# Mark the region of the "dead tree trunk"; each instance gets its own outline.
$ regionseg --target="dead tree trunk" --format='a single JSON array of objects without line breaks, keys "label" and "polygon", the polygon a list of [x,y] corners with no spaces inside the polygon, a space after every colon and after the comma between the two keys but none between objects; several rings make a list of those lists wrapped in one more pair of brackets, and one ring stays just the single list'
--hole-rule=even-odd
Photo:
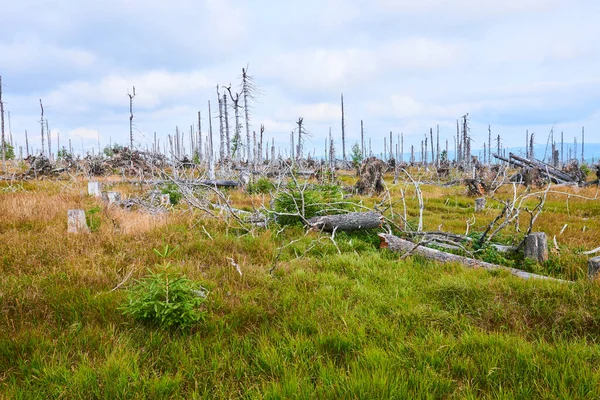
[{"label": "dead tree trunk", "polygon": [[524,246],[524,252],[525,258],[529,258],[535,260],[540,264],[548,260],[548,251],[547,238],[545,233],[541,232],[535,232],[526,236]]},{"label": "dead tree trunk", "polygon": [[593,280],[594,279],[595,279],[600,271],[600,257],[595,257],[588,260],[588,278]]},{"label": "dead tree trunk", "polygon": [[86,222],[85,211],[81,209],[76,209],[72,210],[68,210],[68,233],[89,233],[89,229]]},{"label": "dead tree trunk", "polygon": [[341,231],[352,231],[370,229],[375,229],[381,227],[383,220],[383,216],[376,212],[353,212],[351,213],[334,215],[330,215],[314,217],[308,220],[309,224],[312,229],[321,230],[326,232]]},{"label": "dead tree trunk", "polygon": [[129,104],[130,112],[129,124],[130,142],[130,149],[133,150],[133,128],[132,130],[133,122],[133,116],[134,118],[133,111],[133,98],[134,98],[136,94],[135,90],[135,86],[133,86],[133,94],[127,93],[129,94],[127,94],[130,100]]},{"label": "dead tree trunk", "polygon": [[44,127],[44,110],[41,98],[39,101],[40,102],[41,114],[40,125],[41,123],[41,144],[42,150],[41,148],[42,154],[43,156],[45,152],[45,148]]},{"label": "dead tree trunk", "polygon": [[1,140],[2,161],[4,169],[4,172],[7,172],[6,157],[6,148],[5,137],[4,114],[4,104],[2,98],[2,78],[0,75],[0,108]]},{"label": "dead tree trunk", "polygon": [[402,239],[390,234],[382,233],[378,235],[381,241],[380,248],[387,248],[394,252],[399,252],[407,254],[415,254],[433,260],[444,263],[448,263],[452,262],[461,264],[471,268],[483,268],[487,270],[491,270],[506,269],[516,276],[526,279],[534,278],[539,279],[549,279],[555,281],[564,282],[566,281],[540,275],[530,273],[516,269],[493,264],[482,261],[461,256],[425,247],[421,245]]},{"label": "dead tree trunk", "polygon": [[343,93],[341,96],[341,108],[342,118],[341,122],[342,138],[342,152],[343,160],[345,163],[346,159],[346,153],[345,148],[346,150],[345,143],[345,121],[344,108]]}]

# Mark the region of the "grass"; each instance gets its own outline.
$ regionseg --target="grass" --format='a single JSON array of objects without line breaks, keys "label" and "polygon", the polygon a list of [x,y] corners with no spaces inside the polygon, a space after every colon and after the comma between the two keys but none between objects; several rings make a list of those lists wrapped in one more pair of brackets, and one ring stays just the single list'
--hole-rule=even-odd
[{"label": "grass", "polygon": [[[158,223],[145,222],[142,214],[102,208],[98,230],[88,235],[66,236],[66,209],[75,208],[91,209],[102,204],[81,193],[86,183],[66,188],[57,183],[40,181],[24,184],[24,191],[0,195],[0,398],[367,398],[600,398],[600,291],[596,283],[585,280],[585,261],[575,250],[597,247],[599,203],[571,197],[568,211],[563,195],[551,195],[537,226],[558,239],[561,249],[540,272],[578,281],[573,284],[520,280],[501,270],[493,273],[452,264],[440,265],[415,256],[401,261],[397,255],[378,248],[370,235],[339,234],[335,237],[342,254],[327,240],[310,247],[319,236],[314,232],[285,248],[273,274],[269,275],[277,248],[303,236],[302,227],[258,231],[253,235],[242,235],[216,220],[202,220],[181,206]],[[189,332],[156,329],[139,323],[118,311],[127,299],[126,288],[145,275],[147,267],[162,261],[151,249],[179,246],[169,259],[174,269],[211,291],[202,307],[207,319]],[[425,229],[443,229],[464,233],[466,219],[472,217],[472,199],[465,197],[462,189],[425,186]],[[395,201],[403,187],[411,219],[417,216],[414,190],[400,185],[391,188]],[[474,230],[481,230],[499,211],[493,202],[485,213],[477,215]],[[240,191],[230,191],[232,202],[263,202],[263,195],[246,196]],[[239,264],[242,275],[230,264],[229,256]],[[577,192],[593,197],[595,188]],[[131,273],[131,277],[118,290],[113,289]],[[563,235],[558,235],[565,223],[569,224]],[[365,205],[377,201],[363,197]],[[506,232],[506,241],[517,232]]]}]

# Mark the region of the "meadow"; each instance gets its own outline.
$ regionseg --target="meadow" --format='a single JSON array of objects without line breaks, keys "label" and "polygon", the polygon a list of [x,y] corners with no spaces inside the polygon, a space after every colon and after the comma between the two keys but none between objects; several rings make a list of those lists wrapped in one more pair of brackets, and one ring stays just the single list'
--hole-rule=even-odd
[{"label": "meadow", "polygon": [[[600,246],[600,204],[597,186],[551,188],[534,230],[545,232],[551,240],[549,260],[541,265],[518,257],[510,259],[491,251],[477,255],[482,259],[573,282],[520,279],[503,270],[470,269],[458,264],[441,264],[414,255],[406,258],[379,247],[378,231],[336,234],[334,243],[319,232],[307,232],[303,227],[272,224],[246,232],[219,218],[211,218],[181,202],[162,216],[112,207],[87,194],[87,180],[81,177],[63,181],[47,179],[0,183],[0,398],[29,399],[283,398],[358,398],[362,399],[449,398],[546,398],[591,399],[600,398],[600,287],[587,278],[587,257],[580,252]],[[190,329],[164,329],[140,322],[122,312],[131,287],[164,261],[153,249],[174,248],[168,259],[174,270],[209,292],[200,308],[204,318]],[[447,187],[423,183],[423,229],[465,234],[468,220],[470,235],[476,236],[499,214],[503,199],[513,196],[511,184],[501,189],[483,213],[473,214],[473,201],[461,184]],[[408,221],[414,224],[419,214],[414,187],[406,181],[394,185],[392,176],[385,177],[395,216],[404,213],[400,195],[404,192]],[[232,205],[243,210],[269,203],[269,194],[250,194],[242,188],[225,191]],[[67,235],[68,209],[86,209],[92,233]],[[504,244],[517,244],[526,228],[528,217],[523,216],[520,226],[510,225],[497,238]],[[105,187],[132,196],[148,189],[106,177]],[[347,200],[370,207],[385,197],[353,195]],[[349,173],[340,176],[340,186],[355,184],[357,178]]]}]

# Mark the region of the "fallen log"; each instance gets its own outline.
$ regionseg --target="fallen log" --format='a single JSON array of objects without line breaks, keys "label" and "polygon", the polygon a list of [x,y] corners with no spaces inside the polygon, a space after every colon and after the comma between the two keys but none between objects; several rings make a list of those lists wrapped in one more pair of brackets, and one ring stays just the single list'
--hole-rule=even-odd
[{"label": "fallen log", "polygon": [[203,181],[197,182],[202,185],[221,187],[235,187],[239,186],[240,182],[233,180],[205,180]]},{"label": "fallen log", "polygon": [[329,232],[338,231],[351,231],[367,229],[373,229],[381,227],[383,220],[383,216],[376,212],[352,212],[347,214],[327,215],[314,217],[308,220],[309,226],[313,229]]},{"label": "fallen log", "polygon": [[498,265],[437,250],[428,248],[400,238],[390,234],[382,233],[378,235],[381,241],[380,248],[387,248],[395,252],[400,252],[416,254],[429,259],[445,263],[452,262],[456,262],[471,268],[483,268],[487,270],[493,270],[504,269],[509,271],[514,275],[524,279],[547,279],[562,282],[569,282],[563,280],[530,273],[513,268]]},{"label": "fallen log", "polygon": [[[573,177],[545,163],[537,161],[528,160],[518,156],[513,153],[509,153],[510,158],[518,161],[531,167],[536,167],[540,169],[548,178],[554,178],[565,182],[569,182],[573,181]],[[556,183],[562,183],[561,181]]]}]

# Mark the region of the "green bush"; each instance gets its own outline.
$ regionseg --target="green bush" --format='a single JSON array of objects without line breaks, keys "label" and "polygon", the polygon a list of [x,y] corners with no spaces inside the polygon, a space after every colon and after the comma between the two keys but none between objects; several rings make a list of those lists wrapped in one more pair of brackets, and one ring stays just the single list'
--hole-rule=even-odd
[{"label": "green bush", "polygon": [[271,181],[266,178],[260,178],[254,183],[250,183],[247,187],[247,192],[250,194],[267,194],[275,188],[275,185]]},{"label": "green bush", "polygon": [[[205,313],[198,308],[204,301],[204,291],[199,290],[199,285],[182,275],[175,274],[170,263],[165,260],[162,264],[155,265],[156,271],[148,269],[149,273],[146,277],[138,281],[136,285],[129,290],[129,303],[121,309],[125,315],[129,315],[140,321],[166,329],[173,328],[188,329],[204,319]],[[153,250],[164,260],[174,251],[167,245],[162,253],[155,249]]]},{"label": "green bush", "polygon": [[[347,210],[351,208],[351,204],[340,204],[343,198],[343,193],[339,187],[334,185],[321,185],[301,190],[290,183],[287,190],[280,192],[274,200],[274,209],[277,213],[286,214],[300,214],[306,219],[321,215],[334,214],[340,213],[341,210]],[[277,215],[277,222],[282,225],[295,225],[302,224],[302,218],[297,215]]]},{"label": "green bush", "polygon": [[182,197],[182,195],[178,188],[176,184],[172,183],[169,183],[165,185],[161,191],[162,194],[168,194],[170,199],[170,203],[174,205],[178,204],[180,201]]}]

